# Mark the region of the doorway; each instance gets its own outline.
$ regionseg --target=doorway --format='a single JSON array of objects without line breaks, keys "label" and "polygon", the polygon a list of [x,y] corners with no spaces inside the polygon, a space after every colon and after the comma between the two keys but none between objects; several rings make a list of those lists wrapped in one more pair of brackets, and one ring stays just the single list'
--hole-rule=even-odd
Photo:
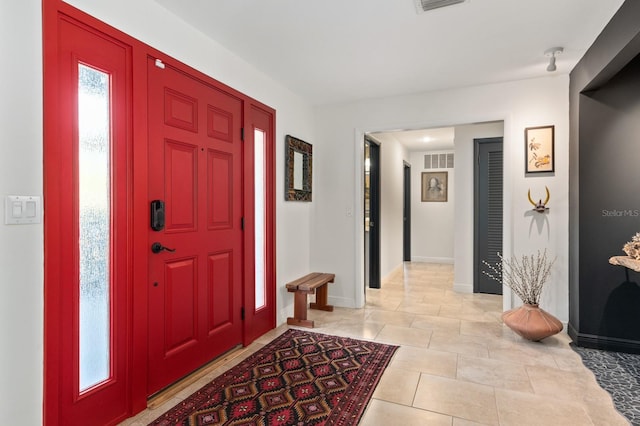
[{"label": "doorway", "polygon": [[502,295],[502,285],[481,272],[485,269],[483,261],[492,264],[500,262],[499,253],[503,253],[502,243],[503,239],[503,137],[474,139],[475,166],[474,177],[474,267],[474,293],[484,293]]},{"label": "doorway", "polygon": [[403,261],[407,262],[411,262],[411,168],[410,164],[405,161],[403,167]]},{"label": "doorway", "polygon": [[365,244],[364,251],[364,263],[365,287],[374,288],[381,288],[380,265],[380,165],[380,145],[376,142],[369,138],[365,138],[365,165],[364,188],[364,240]]},{"label": "doorway", "polygon": [[275,111],[62,2],[43,2],[44,76],[44,202],[47,213],[45,223],[44,372],[44,424],[114,424],[143,410],[151,393],[204,364],[232,346],[248,343],[275,326]]}]

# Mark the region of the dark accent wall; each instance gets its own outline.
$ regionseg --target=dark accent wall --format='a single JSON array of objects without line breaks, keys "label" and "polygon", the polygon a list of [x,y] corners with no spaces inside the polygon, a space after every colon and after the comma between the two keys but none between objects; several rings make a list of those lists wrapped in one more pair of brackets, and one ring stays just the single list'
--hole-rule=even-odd
[{"label": "dark accent wall", "polygon": [[640,230],[640,1],[627,0],[571,73],[570,87],[570,217],[569,334],[579,345],[640,353],[640,274],[608,263],[609,256],[623,255],[622,245]]}]

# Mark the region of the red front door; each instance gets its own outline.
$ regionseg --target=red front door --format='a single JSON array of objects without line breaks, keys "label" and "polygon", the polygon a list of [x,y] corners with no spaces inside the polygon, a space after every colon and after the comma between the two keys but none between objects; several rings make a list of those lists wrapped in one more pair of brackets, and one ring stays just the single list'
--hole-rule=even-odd
[{"label": "red front door", "polygon": [[[243,291],[242,179],[243,173],[241,132],[243,104],[241,100],[167,64],[161,64],[151,57],[148,61],[149,203],[156,201],[156,215],[158,219],[155,228],[149,227],[149,317],[148,394],[154,393],[242,342],[242,323],[241,315]],[[157,243],[166,249],[156,246],[157,253],[152,251],[152,245]]]},{"label": "red front door", "polygon": [[[45,260],[44,423],[50,425],[112,425],[145,408],[147,397],[238,344],[247,344],[275,325],[275,272],[274,127],[276,111],[181,64],[158,67],[150,56],[162,56],[159,52],[60,1],[47,0],[43,1],[44,69],[44,154]],[[165,224],[161,230],[151,230],[150,204],[154,199],[164,201]],[[175,251],[151,252],[151,245],[156,242]]]}]

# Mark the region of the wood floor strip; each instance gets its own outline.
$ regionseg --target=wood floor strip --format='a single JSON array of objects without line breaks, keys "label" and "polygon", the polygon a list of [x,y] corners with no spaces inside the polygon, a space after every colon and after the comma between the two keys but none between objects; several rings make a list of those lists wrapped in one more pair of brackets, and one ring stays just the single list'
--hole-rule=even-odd
[{"label": "wood floor strip", "polygon": [[224,354],[185,377],[163,389],[150,397],[147,402],[147,408],[152,409],[156,408],[169,400],[179,393],[222,365],[230,361],[243,354],[247,349],[247,347],[237,346]]}]

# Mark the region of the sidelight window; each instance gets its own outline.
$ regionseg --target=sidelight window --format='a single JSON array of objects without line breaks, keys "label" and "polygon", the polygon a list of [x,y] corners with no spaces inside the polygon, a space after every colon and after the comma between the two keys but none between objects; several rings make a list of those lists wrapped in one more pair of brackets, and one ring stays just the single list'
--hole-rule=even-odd
[{"label": "sidelight window", "polygon": [[79,260],[79,387],[81,392],[109,378],[110,374],[111,330],[110,324],[111,292],[111,209],[110,130],[111,126],[110,111],[110,75],[85,65],[79,63],[78,70],[78,144],[77,148],[78,170]]},{"label": "sidelight window", "polygon": [[265,184],[266,180],[265,169],[265,149],[266,135],[264,131],[257,128],[254,131],[254,160],[255,216],[255,309],[258,310],[266,305],[265,257],[265,214],[266,210],[265,199]]}]

